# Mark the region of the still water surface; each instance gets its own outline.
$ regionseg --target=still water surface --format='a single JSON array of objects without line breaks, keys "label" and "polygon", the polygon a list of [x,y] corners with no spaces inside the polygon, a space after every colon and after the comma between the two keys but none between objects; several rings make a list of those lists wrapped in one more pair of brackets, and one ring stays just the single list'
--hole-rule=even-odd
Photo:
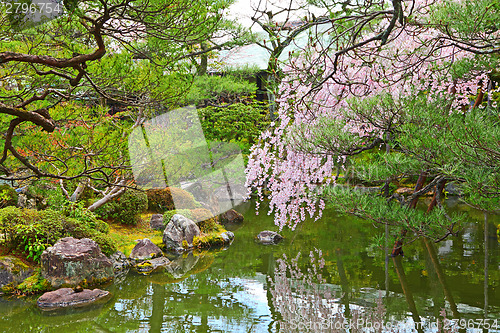
[{"label": "still water surface", "polygon": [[[500,332],[500,248],[495,229],[500,222],[499,217],[485,215],[457,205],[453,209],[466,211],[470,218],[459,237],[436,244],[417,241],[405,247],[405,257],[399,262],[386,257],[385,250],[371,245],[373,236],[384,237],[384,228],[374,226],[366,222],[327,211],[320,221],[303,223],[295,232],[284,230],[285,241],[276,246],[264,246],[256,243],[254,237],[262,230],[276,230],[271,217],[265,214],[265,206],[257,217],[252,205],[248,204],[239,208],[245,215],[245,223],[232,227],[236,237],[229,249],[207,252],[194,256],[190,255],[177,259],[179,267],[175,277],[162,272],[145,277],[130,273],[106,288],[115,295],[107,304],[91,309],[49,315],[38,310],[35,305],[36,298],[0,299],[0,331],[7,332],[278,332],[284,317],[278,309],[276,296],[271,293],[280,257],[295,258],[299,252],[298,269],[304,271],[311,266],[309,252],[320,248],[325,265],[320,272],[324,280],[320,286],[331,291],[333,301],[337,306],[331,311],[341,311],[343,317],[352,319],[356,312],[375,307],[378,301],[382,301],[385,321],[398,326],[394,331],[413,332],[413,321],[421,318],[428,326],[423,331],[436,331],[430,325],[446,311],[448,318],[457,317],[479,327],[481,320],[486,318],[491,325],[498,318],[498,329],[489,332]],[[295,304],[307,307],[307,300],[295,300]],[[467,333],[487,330],[466,329]]]}]

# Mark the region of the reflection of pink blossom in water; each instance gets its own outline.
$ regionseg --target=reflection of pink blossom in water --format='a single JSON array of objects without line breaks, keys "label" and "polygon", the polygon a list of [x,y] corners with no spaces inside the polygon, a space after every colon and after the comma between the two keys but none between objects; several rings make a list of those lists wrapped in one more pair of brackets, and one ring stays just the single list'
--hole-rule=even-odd
[{"label": "reflection of pink blossom in water", "polygon": [[285,255],[277,261],[278,265],[273,278],[269,277],[273,305],[276,311],[280,313],[280,332],[346,332],[346,325],[350,325],[349,332],[365,332],[366,323],[384,323],[386,311],[382,301],[382,295],[380,291],[374,308],[362,308],[351,304],[350,316],[346,316],[344,305],[340,304],[340,300],[325,279],[321,276],[321,271],[324,267],[325,261],[320,250],[316,250],[309,253],[310,261],[307,270],[302,270],[298,264],[300,253],[294,258],[288,259]]}]

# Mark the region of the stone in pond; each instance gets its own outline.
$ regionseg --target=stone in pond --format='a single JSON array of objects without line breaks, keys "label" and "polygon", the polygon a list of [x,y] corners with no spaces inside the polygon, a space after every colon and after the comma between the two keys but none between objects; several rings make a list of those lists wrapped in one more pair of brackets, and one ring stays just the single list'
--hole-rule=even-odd
[{"label": "stone in pond", "polygon": [[257,235],[257,240],[258,238],[259,242],[265,245],[274,245],[279,243],[283,238],[282,236],[275,232],[271,231],[263,231]]},{"label": "stone in pond", "polygon": [[113,254],[110,257],[115,273],[118,272],[126,270],[131,266],[131,264],[128,258],[122,252],[118,251]]},{"label": "stone in pond", "polygon": [[200,235],[200,230],[198,226],[191,220],[179,214],[175,214],[170,220],[165,229],[163,233],[163,242],[165,246],[168,250],[183,251],[189,248],[193,248],[193,238]]},{"label": "stone in pond", "polygon": [[129,258],[137,262],[152,259],[158,257],[163,256],[162,250],[149,239],[145,238],[146,239],[139,240],[138,242],[132,250]]},{"label": "stone in pond", "polygon": [[72,288],[62,288],[57,290],[45,293],[37,300],[37,304],[40,309],[47,311],[69,308],[75,308],[82,307],[97,303],[105,302],[111,298],[110,292],[98,289],[90,290],[91,289],[75,290]]},{"label": "stone in pond", "polygon": [[221,239],[222,238],[224,245],[230,245],[231,243],[234,239],[234,233],[230,231],[227,231],[220,234]]},{"label": "stone in pond", "polygon": [[229,224],[235,223],[239,223],[243,222],[244,218],[242,214],[238,212],[233,209],[231,209],[227,211],[220,215],[221,222],[222,224],[226,224],[231,223]]},{"label": "stone in pond", "polygon": [[158,257],[160,258],[155,258],[150,260],[144,261],[133,266],[137,273],[144,275],[147,275],[164,270],[170,263],[170,262],[167,258],[163,257]]},{"label": "stone in pond", "polygon": [[61,239],[53,246],[46,249],[41,256],[41,271],[44,278],[50,283],[53,288],[58,288],[62,286],[74,287],[81,284],[88,285],[103,283],[112,280],[114,276],[113,262],[102,253],[98,244],[94,241],[88,238],[78,239],[71,237],[67,237]]}]

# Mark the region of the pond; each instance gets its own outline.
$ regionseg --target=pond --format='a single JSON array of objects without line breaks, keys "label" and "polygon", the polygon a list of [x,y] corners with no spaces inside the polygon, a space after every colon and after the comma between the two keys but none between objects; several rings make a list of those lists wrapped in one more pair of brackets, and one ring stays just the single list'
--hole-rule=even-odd
[{"label": "pond", "polygon": [[[372,245],[373,236],[384,237],[384,228],[347,216],[340,216],[327,210],[321,220],[305,222],[294,231],[284,230],[285,241],[276,246],[264,246],[256,243],[254,237],[262,230],[276,230],[271,217],[267,215],[265,206],[257,216],[253,205],[248,203],[238,208],[245,214],[245,223],[231,228],[235,234],[235,241],[229,248],[189,255],[176,259],[179,265],[175,276],[164,273],[141,276],[130,273],[106,288],[114,294],[112,300],[98,307],[70,312],[51,314],[41,312],[35,307],[36,297],[0,299],[0,331],[6,332],[260,332],[297,331],[348,331],[334,328],[332,318],[342,318],[345,324],[357,321],[368,328],[369,318],[382,318],[387,331],[402,332],[413,332],[417,319],[422,318],[418,331],[429,332],[438,330],[433,326],[445,311],[448,319],[457,318],[459,326],[470,332],[483,331],[471,327],[495,326],[495,320],[500,318],[500,248],[495,229],[500,222],[498,216],[486,216],[450,201],[455,210],[461,210],[468,214],[470,222],[465,225],[459,237],[450,238],[438,244],[418,240],[405,246],[403,260],[394,260],[386,255],[386,250]],[[296,277],[298,270],[304,272],[308,289],[284,276],[285,263],[291,264],[290,258],[296,258],[301,253],[292,269]],[[500,319],[497,327],[489,332],[500,332]],[[314,325],[321,322],[327,326],[310,326],[312,320]],[[358,327],[351,326],[350,332],[358,331]],[[315,255],[315,262],[310,257],[311,250]],[[314,273],[307,276],[307,269]],[[281,262],[284,255],[289,259]]]}]

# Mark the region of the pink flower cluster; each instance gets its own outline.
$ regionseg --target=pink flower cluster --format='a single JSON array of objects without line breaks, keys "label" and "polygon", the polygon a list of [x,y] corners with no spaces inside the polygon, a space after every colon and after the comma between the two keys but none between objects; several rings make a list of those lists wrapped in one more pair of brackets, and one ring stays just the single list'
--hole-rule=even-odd
[{"label": "pink flower cluster", "polygon": [[[349,108],[349,101],[388,93],[396,100],[419,93],[424,93],[430,99],[441,97],[453,98],[453,104],[457,110],[471,103],[470,98],[477,93],[478,88],[486,89],[488,81],[486,72],[474,72],[461,79],[453,79],[450,73],[450,66],[456,61],[473,55],[455,47],[447,45],[437,30],[421,25],[407,25],[394,29],[387,44],[381,48],[378,42],[368,44],[341,56],[337,63],[337,70],[317,89],[311,90],[318,81],[310,79],[317,73],[331,74],[334,68],[332,61],[335,50],[318,49],[317,42],[313,52],[314,56],[304,56],[293,59],[284,67],[285,77],[280,87],[278,119],[271,129],[261,134],[260,143],[253,147],[247,170],[247,188],[257,190],[259,200],[264,200],[264,190],[269,191],[270,214],[274,212],[276,224],[282,229],[286,224],[293,229],[308,216],[320,218],[326,203],[317,197],[319,187],[332,183],[337,160],[341,160],[346,157],[317,153],[308,153],[297,150],[289,134],[299,126],[304,129],[304,124],[314,127],[319,117],[341,118],[339,110]],[[372,130],[366,123],[354,120],[345,124],[344,130],[362,135]],[[434,0],[415,1],[414,12],[426,13]],[[299,134],[305,136],[309,135],[307,130]]]}]

